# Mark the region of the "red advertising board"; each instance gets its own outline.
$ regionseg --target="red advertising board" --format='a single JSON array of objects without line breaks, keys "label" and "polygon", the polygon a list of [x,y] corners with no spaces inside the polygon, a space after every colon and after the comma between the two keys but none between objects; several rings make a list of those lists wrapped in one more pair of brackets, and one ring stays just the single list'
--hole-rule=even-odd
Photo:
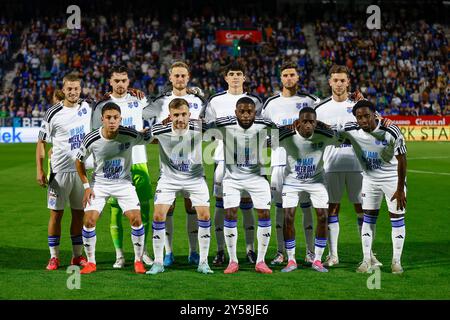
[{"label": "red advertising board", "polygon": [[237,39],[253,43],[260,43],[262,40],[262,35],[261,31],[255,30],[217,30],[216,33],[216,41],[218,45],[232,45],[232,40]]},{"label": "red advertising board", "polygon": [[390,119],[400,128],[402,133],[407,141],[450,141],[450,116],[441,117],[439,116],[420,116],[416,117],[410,116],[384,116]]}]

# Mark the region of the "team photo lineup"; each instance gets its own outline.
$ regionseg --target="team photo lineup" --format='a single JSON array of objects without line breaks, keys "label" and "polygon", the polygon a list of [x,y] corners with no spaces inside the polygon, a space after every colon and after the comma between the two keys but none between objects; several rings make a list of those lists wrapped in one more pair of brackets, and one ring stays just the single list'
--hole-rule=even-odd
[{"label": "team photo lineup", "polygon": [[[72,274],[80,288],[95,288],[90,299],[134,299],[140,282],[150,281],[154,291],[141,292],[141,299],[422,299],[448,299],[443,272],[450,264],[448,232],[437,225],[447,223],[445,198],[450,134],[450,95],[448,51],[449,23],[440,24],[450,5],[438,1],[423,20],[418,18],[426,5],[417,0],[417,8],[403,9],[401,0],[388,9],[384,3],[293,0],[243,4],[240,12],[237,2],[188,1],[173,9],[169,4],[122,3],[62,3],[50,8],[41,0],[26,8],[26,3],[8,1],[6,19],[0,15],[0,79],[3,86],[0,98],[0,146],[4,166],[13,169],[4,181],[18,186],[4,192],[4,209],[17,202],[13,212],[25,214],[3,218],[0,259],[6,292],[0,295],[2,299],[53,299],[52,289],[62,299],[85,299],[65,281]],[[48,281],[50,288],[24,293],[22,283],[35,288]],[[11,17],[22,12],[30,21],[15,22]],[[15,267],[18,260],[34,260],[28,267]],[[427,284],[425,268],[436,270]],[[29,131],[14,131],[29,124]],[[429,289],[440,281],[441,289]]]},{"label": "team photo lineup", "polygon": [[[62,90],[65,98],[50,108],[46,113],[37,144],[37,181],[42,186],[48,185],[48,208],[52,211],[49,226],[49,247],[51,256],[47,270],[58,269],[59,235],[60,225],[51,223],[62,215],[67,200],[74,216],[78,216],[78,234],[72,235],[73,247],[72,263],[82,266],[81,275],[96,271],[95,249],[96,241],[95,225],[107,201],[114,201],[117,213],[125,215],[131,223],[134,254],[134,269],[136,273],[158,274],[174,262],[171,244],[172,231],[166,234],[166,219],[178,192],[185,198],[188,224],[198,239],[190,239],[189,262],[198,266],[198,273],[213,273],[208,263],[211,234],[211,221],[209,193],[202,165],[202,134],[210,128],[218,130],[222,148],[215,152],[214,194],[217,198],[214,219],[218,249],[213,265],[227,264],[224,274],[239,272],[239,266],[236,254],[238,209],[247,211],[246,237],[251,239],[247,253],[249,261],[255,264],[255,272],[272,274],[264,259],[271,236],[270,206],[274,201],[277,208],[276,225],[278,251],[270,264],[288,263],[280,272],[290,272],[297,269],[294,218],[297,206],[302,208],[307,247],[305,260],[318,272],[328,272],[327,268],[339,263],[337,248],[339,229],[337,208],[344,188],[348,188],[361,228],[364,259],[356,271],[365,273],[381,264],[372,252],[374,232],[383,196],[387,200],[392,224],[393,256],[391,268],[393,273],[403,273],[400,259],[405,238],[406,176],[406,146],[400,129],[393,124],[384,124],[376,115],[374,105],[363,97],[357,102],[351,99],[348,91],[349,74],[345,66],[333,65],[330,70],[330,83],[333,95],[323,101],[314,96],[297,92],[298,73],[294,64],[283,64],[281,68],[282,92],[270,98],[264,103],[257,97],[244,92],[245,70],[241,64],[234,62],[227,66],[224,75],[230,90],[215,94],[206,101],[197,93],[188,93],[189,67],[183,62],[174,62],[169,69],[172,90],[150,102],[128,93],[129,80],[127,69],[122,66],[113,67],[109,77],[112,91],[107,100],[90,104],[80,99],[81,79],[72,74],[64,76]],[[149,210],[149,182],[145,146],[156,138],[160,146],[160,174],[154,200],[155,208],[151,222]],[[280,129],[279,141],[270,138],[270,144],[277,145],[271,153],[271,182],[264,173],[260,157],[270,129]],[[52,145],[49,180],[44,169],[45,145],[48,140]],[[125,263],[121,248],[118,244],[114,268],[122,268]],[[149,255],[145,241],[151,226],[154,261]],[[86,171],[86,163],[92,154],[93,174],[90,183]],[[312,208],[317,212],[317,225],[315,231],[312,224]],[[323,264],[322,257],[328,240],[330,244],[329,254]],[[252,208],[257,212],[257,227],[249,228],[255,225]],[[143,129],[145,119],[151,124],[149,128]],[[319,118],[333,124],[335,131]],[[225,261],[224,246],[230,261]],[[257,248],[252,247],[256,233]],[[143,262],[152,266],[147,272]],[[334,205],[329,215],[329,203]],[[83,246],[88,259],[82,255]]]}]

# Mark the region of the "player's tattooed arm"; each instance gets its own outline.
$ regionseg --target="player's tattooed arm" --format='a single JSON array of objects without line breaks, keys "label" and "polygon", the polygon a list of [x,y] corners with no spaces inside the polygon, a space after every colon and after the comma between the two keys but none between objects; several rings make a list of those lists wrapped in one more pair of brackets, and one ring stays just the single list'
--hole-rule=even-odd
[{"label": "player's tattooed arm", "polygon": [[406,158],[406,154],[398,154],[400,155],[396,155],[396,156],[398,163],[397,170],[398,174],[398,178],[397,189],[392,198],[391,197],[391,201],[396,200],[397,200],[397,210],[402,210],[407,207],[406,206],[407,201],[406,199],[406,195],[404,190],[405,186],[406,173],[407,163]]}]

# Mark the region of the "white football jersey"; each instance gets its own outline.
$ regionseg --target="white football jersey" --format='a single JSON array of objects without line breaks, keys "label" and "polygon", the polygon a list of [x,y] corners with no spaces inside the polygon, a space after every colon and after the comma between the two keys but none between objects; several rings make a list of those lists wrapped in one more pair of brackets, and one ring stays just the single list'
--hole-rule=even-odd
[{"label": "white football jersey", "polygon": [[[326,148],[324,156],[324,167],[326,172],[361,172],[362,170],[358,160],[357,160],[352,146],[348,141],[344,141],[340,146],[330,146]],[[317,115],[317,119],[327,124],[334,126],[334,125],[339,126],[343,125],[348,122],[353,122],[357,120],[352,113],[352,109],[356,102],[349,99],[342,102],[337,102],[331,96],[315,106],[315,108]]]},{"label": "white football jersey", "polygon": [[293,130],[285,128],[280,128],[280,139],[279,148],[284,149],[287,155],[287,159],[285,184],[312,183],[323,183],[323,156],[326,146],[340,144],[343,140],[336,131],[328,130],[316,129],[311,137],[305,138],[300,135],[297,130]]},{"label": "white football jersey", "polygon": [[345,125],[343,135],[351,141],[358,160],[359,160],[363,171],[364,178],[368,178],[372,181],[379,182],[387,181],[398,178],[397,167],[398,162],[395,155],[406,154],[406,147],[404,138],[400,130],[396,125],[384,126],[378,121],[377,127],[370,133],[363,131],[356,122],[350,122]]},{"label": "white football jersey", "polygon": [[270,130],[277,127],[271,122],[257,117],[251,127],[247,129],[242,128],[235,117],[224,117],[218,119],[209,125],[210,128],[214,128],[220,131],[224,145],[225,165],[225,172],[224,179],[243,180],[247,179],[252,176],[259,176],[263,174],[262,169],[265,160],[263,151],[264,147],[267,143],[267,137],[270,136]]},{"label": "white football jersey", "polygon": [[[262,112],[262,117],[273,122],[278,126],[282,126],[291,125],[294,121],[298,119],[300,110],[305,107],[312,107],[321,100],[316,96],[304,93],[299,93],[291,97],[285,97],[280,93],[269,98],[264,104]],[[283,153],[283,149],[276,149],[272,151],[271,158],[271,166],[287,165],[284,161],[287,156]]]},{"label": "white football jersey", "polygon": [[201,96],[193,94],[189,94],[182,96],[177,96],[170,92],[167,93],[156,98],[149,104],[144,108],[143,112],[143,116],[145,120],[153,121],[151,122],[156,123],[160,123],[168,117],[170,113],[168,108],[169,104],[172,100],[176,98],[180,98],[184,99],[188,102],[189,106],[189,110],[191,114],[190,119],[199,119],[202,111],[206,102]]},{"label": "white football jersey", "polygon": [[[225,92],[218,93],[210,97],[202,115],[208,123],[214,121],[218,118],[231,116],[229,117],[235,116],[236,104],[238,100],[244,97],[248,97],[252,99],[255,103],[256,107],[256,114],[258,117],[261,113],[262,107],[262,100],[257,96],[252,94],[246,93],[241,94],[237,95],[232,94],[227,91],[223,91]],[[224,161],[223,146],[223,141],[219,139],[218,140],[214,155],[214,161]]]},{"label": "white football jersey", "polygon": [[91,127],[91,107],[86,101],[81,100],[73,107],[65,107],[62,101],[48,109],[44,117],[39,133],[39,140],[52,143],[52,149],[51,162],[52,172],[56,173],[61,172],[76,172],[75,161],[76,155],[86,134],[90,133]]},{"label": "white football jersey", "polygon": [[168,177],[177,181],[196,178],[200,178],[204,176],[204,171],[202,163],[202,134],[206,128],[200,124],[190,121],[189,128],[180,133],[174,131],[171,123],[165,125],[157,124],[152,127],[152,134],[159,142],[160,168],[161,176]]},{"label": "white football jersey", "polygon": [[[103,101],[97,104],[94,110],[92,122],[92,126],[94,130],[99,128],[102,126],[101,117],[101,111],[104,105],[109,102],[113,102],[120,106],[122,120],[121,125],[125,127],[132,128],[140,132],[143,128],[143,119],[142,112],[144,108],[148,103],[146,98],[139,100],[137,97],[127,94],[122,98],[114,98],[112,95],[109,100]],[[132,158],[133,164],[146,163],[147,161],[146,149],[144,145],[134,146],[132,152]]]},{"label": "white football jersey", "polygon": [[106,139],[102,134],[102,128],[97,129],[86,135],[78,152],[77,159],[84,162],[87,157],[92,154],[94,161],[94,172],[92,178],[93,182],[98,182],[107,185],[111,185],[123,182],[129,183],[132,182],[131,174],[132,156],[132,148],[137,145],[141,145],[150,143],[152,139],[150,130],[144,134],[139,132],[134,129],[120,126],[118,131],[118,135],[113,139]]}]

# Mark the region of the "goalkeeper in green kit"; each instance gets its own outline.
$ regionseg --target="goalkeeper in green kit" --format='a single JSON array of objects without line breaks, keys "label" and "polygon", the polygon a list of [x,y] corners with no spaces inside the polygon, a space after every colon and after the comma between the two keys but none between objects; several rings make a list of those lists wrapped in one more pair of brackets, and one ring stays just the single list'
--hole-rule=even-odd
[{"label": "goalkeeper in green kit", "polygon": [[[122,118],[122,126],[134,128],[139,131],[143,129],[142,109],[148,104],[146,98],[141,99],[128,93],[129,82],[128,71],[126,67],[122,66],[111,67],[109,79],[112,90],[109,100],[105,100],[97,104],[93,112],[92,125],[92,131],[101,126],[101,112],[103,105],[109,102],[113,102],[120,106]],[[145,244],[147,240],[148,232],[151,228],[151,224],[149,224],[151,191],[150,179],[147,164],[147,159],[145,146],[134,146],[132,150],[132,165],[131,170],[133,185],[134,185],[139,199],[142,219],[145,231]],[[125,263],[123,248],[123,241],[122,212],[118,204],[117,199],[111,197],[108,201],[109,206],[106,206],[104,211],[110,208],[111,214],[110,230],[116,252],[116,261],[112,267],[119,269],[124,267]],[[143,262],[148,265],[154,264],[148,253],[145,245],[143,257]]]}]

